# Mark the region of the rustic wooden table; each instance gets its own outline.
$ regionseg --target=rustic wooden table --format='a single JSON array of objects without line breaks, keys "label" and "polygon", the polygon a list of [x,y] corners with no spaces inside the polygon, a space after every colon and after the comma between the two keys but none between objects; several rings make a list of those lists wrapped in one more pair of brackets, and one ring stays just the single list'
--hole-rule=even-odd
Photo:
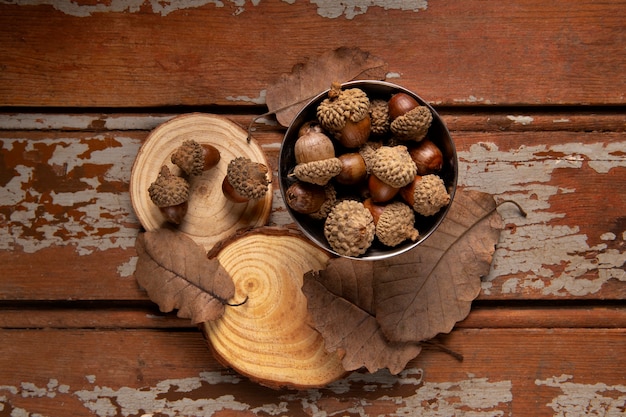
[{"label": "rustic wooden table", "polygon": [[[382,2],[374,1],[157,1],[19,0],[0,3],[0,416],[179,416],[385,416],[414,415],[445,416],[619,416],[626,411],[626,0],[484,2],[479,0]],[[355,372],[326,388],[298,391],[265,389],[215,362],[198,330],[186,320],[160,312],[134,281],[135,239],[140,229],[129,199],[129,176],[136,153],[152,128],[179,114],[195,111],[222,114],[244,127],[265,109],[266,87],[300,63],[340,46],[356,46],[386,61],[389,80],[417,92],[440,112],[458,146],[460,187],[518,201],[528,212],[527,219],[504,207],[499,210],[505,222],[490,271],[468,318],[436,340],[464,356],[463,362],[429,346],[401,374]],[[253,131],[275,170],[283,129],[267,116]],[[289,224],[277,192],[270,224]]]}]

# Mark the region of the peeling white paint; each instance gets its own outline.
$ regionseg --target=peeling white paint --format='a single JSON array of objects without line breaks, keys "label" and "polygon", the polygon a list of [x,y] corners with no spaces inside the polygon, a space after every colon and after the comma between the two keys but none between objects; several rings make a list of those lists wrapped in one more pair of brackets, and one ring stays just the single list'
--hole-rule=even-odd
[{"label": "peeling white paint", "polygon": [[623,416],[626,411],[626,385],[608,385],[603,383],[587,384],[569,382],[574,376],[562,374],[563,375],[535,381],[535,385],[561,389],[562,393],[546,404],[549,407],[555,412],[554,417],[583,416],[595,416],[614,417]]},{"label": "peeling white paint", "polygon": [[[626,281],[624,266],[625,252],[615,249],[606,250],[606,245],[590,246],[587,242],[588,238],[577,225],[563,226],[551,226],[547,224],[552,220],[564,217],[566,213],[558,213],[550,210],[550,198],[558,194],[572,193],[576,191],[550,183],[553,171],[562,168],[580,168],[585,161],[593,169],[602,174],[615,167],[626,167],[626,158],[617,150],[626,148],[626,142],[611,142],[590,144],[573,143],[554,145],[523,146],[517,149],[502,151],[493,143],[479,143],[472,145],[469,151],[459,152],[459,183],[469,188],[493,194],[502,199],[516,200],[529,214],[527,218],[522,218],[512,206],[502,207],[500,211],[506,222],[517,225],[514,234],[508,230],[502,231],[500,242],[495,254],[490,274],[483,281],[483,292],[488,295],[493,287],[491,283],[497,276],[521,274],[525,278],[506,283],[505,291],[513,291],[519,288],[529,288],[539,291],[544,295],[569,295],[582,296],[595,293],[610,279]],[[588,272],[600,269],[597,279],[581,278]],[[559,266],[565,263],[565,270],[555,277],[552,266]],[[588,253],[600,252],[595,258],[589,258]],[[552,155],[564,155],[557,159]]]},{"label": "peeling white paint", "polygon": [[[425,382],[422,369],[408,368],[395,377],[384,370],[373,374],[356,372],[322,389],[278,392],[275,402],[270,402],[254,407],[232,395],[226,394],[206,399],[206,385],[238,384],[245,380],[236,375],[225,375],[219,372],[205,372],[193,377],[162,380],[152,386],[139,388],[95,386],[70,392],[69,386],[60,384],[55,380],[51,380],[47,388],[39,388],[30,383],[23,383],[18,386],[0,386],[0,390],[9,394],[0,396],[0,412],[5,404],[18,412],[17,416],[37,416],[28,410],[12,406],[10,396],[23,395],[41,391],[38,395],[45,396],[51,392],[69,394],[76,398],[93,414],[100,417],[139,415],[149,416],[155,414],[167,416],[192,415],[209,417],[222,410],[246,411],[252,415],[292,415],[303,412],[315,417],[341,416],[347,414],[369,416],[368,407],[375,401],[392,404],[397,411],[386,415],[392,417],[420,415],[434,417],[456,415],[480,417],[509,415],[512,399],[512,381],[494,381],[469,375],[467,379],[448,382]],[[371,400],[353,397],[343,403],[343,408],[327,411],[324,407],[326,397],[356,392],[355,383],[362,390],[372,393],[381,392],[380,396]],[[407,395],[404,389],[402,396],[393,397],[383,393],[399,386],[414,387],[414,395]],[[95,375],[87,375],[87,379],[92,385],[96,379]],[[172,399],[168,399],[168,394],[174,394]],[[205,389],[202,394],[196,391]]]},{"label": "peeling white paint", "polygon": [[477,97],[473,95],[471,95],[467,98],[453,99],[453,102],[460,103],[478,103],[491,104],[491,101],[482,97]]},{"label": "peeling white paint", "polygon": [[388,72],[385,76],[386,79],[394,79],[401,78],[401,74],[397,72]]},{"label": "peeling white paint", "polygon": [[96,376],[92,374],[90,375],[86,375],[85,378],[88,382],[92,384],[96,382]]},{"label": "peeling white paint", "polygon": [[258,97],[238,96],[228,96],[227,95],[226,100],[237,102],[246,102],[258,104],[265,104],[266,102],[266,95],[267,91],[265,90],[261,90]]},{"label": "peeling white paint", "polygon": [[517,124],[525,125],[529,125],[530,124],[534,121],[533,117],[529,116],[524,116],[520,115],[516,116],[512,115],[508,115],[507,118]]},{"label": "peeling white paint", "polygon": [[600,237],[601,240],[605,240],[612,241],[616,239],[617,237],[614,233],[610,232],[609,232],[602,234]]},{"label": "peeling white paint", "polygon": [[136,268],[137,259],[139,259],[136,257],[132,257],[128,260],[129,261],[118,266],[117,270],[120,277],[129,277],[133,275]]},{"label": "peeling white paint", "polygon": [[[200,7],[211,4],[215,5],[215,7],[221,8],[228,4],[236,6],[235,15],[240,14],[245,10],[246,0],[111,0],[107,2],[90,2],[87,4],[78,4],[74,1],[70,0],[18,0],[14,1],[4,0],[0,0],[0,3],[24,5],[49,5],[59,11],[72,16],[81,17],[86,17],[91,16],[95,13],[118,12],[137,13],[141,11],[143,7],[148,7],[153,13],[165,16],[176,11]],[[261,0],[252,0],[250,3],[254,6],[258,5]]]},{"label": "peeling white paint", "polygon": [[421,387],[417,389],[415,395],[403,398],[403,407],[398,408],[391,416],[413,416],[418,415],[426,417],[432,417],[462,415],[477,417],[490,417],[510,415],[511,403],[513,399],[512,392],[512,381],[501,381],[491,382],[486,378],[471,378],[471,379],[452,382],[433,383],[425,382]]},{"label": "peeling white paint", "polygon": [[567,118],[559,118],[561,119],[557,119],[553,120],[553,123],[569,123],[571,120]]},{"label": "peeling white paint", "polygon": [[[358,15],[365,14],[370,7],[380,7],[386,10],[396,10],[417,12],[421,10],[426,10],[428,4],[426,0],[345,0],[340,2],[332,0],[311,0],[309,2],[318,6],[317,12],[319,16],[332,19],[344,16],[348,19],[352,19]],[[295,4],[296,0],[283,0],[283,2],[290,4]]]},{"label": "peeling white paint", "polygon": [[[89,254],[96,250],[104,250],[112,248],[126,248],[134,246],[137,229],[133,225],[137,223],[128,194],[108,192],[96,189],[101,184],[94,178],[79,179],[85,183],[85,190],[71,193],[51,191],[45,194],[32,188],[30,184],[35,174],[33,168],[21,165],[14,168],[17,173],[4,187],[0,188],[0,199],[2,206],[12,206],[12,211],[8,217],[0,220],[7,226],[0,229],[0,250],[11,250],[16,247],[20,247],[26,252],[31,253],[54,246],[75,245],[77,252],[81,254]],[[26,142],[25,152],[37,153],[35,146],[46,146],[54,149],[52,156],[45,162],[52,166],[63,167],[63,172],[70,172],[81,164],[93,164],[110,167],[104,174],[105,180],[124,183],[128,181],[134,158],[141,144],[139,140],[117,137],[120,147],[109,147],[91,152],[88,156],[83,155],[90,147],[71,139],[48,139],[33,141],[18,139],[2,139],[2,147],[10,151],[16,146]],[[64,210],[74,210],[75,213],[60,220],[46,210],[40,210],[43,204],[53,204]],[[34,232],[41,234],[42,238],[34,238],[28,234]],[[94,136],[93,140],[108,140],[103,136]],[[103,230],[112,230],[110,236],[101,234]],[[27,234],[25,228],[32,228]],[[39,203],[42,199],[47,203]],[[60,171],[59,176],[65,175]]]}]

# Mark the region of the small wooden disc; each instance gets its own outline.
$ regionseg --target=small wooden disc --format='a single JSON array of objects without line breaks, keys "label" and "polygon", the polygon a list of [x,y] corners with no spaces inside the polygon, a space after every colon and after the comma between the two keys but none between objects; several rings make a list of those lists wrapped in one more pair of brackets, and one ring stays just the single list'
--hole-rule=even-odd
[{"label": "small wooden disc", "polygon": [[[166,164],[174,175],[181,175],[181,170],[170,161],[171,155],[185,140],[194,140],[201,144],[210,144],[220,151],[221,158],[218,165],[199,176],[190,178],[190,195],[188,211],[183,221],[177,228],[208,250],[215,244],[243,228],[264,226],[268,221],[272,204],[272,187],[271,182],[264,198],[244,203],[233,203],[224,196],[221,189],[223,179],[226,175],[228,163],[236,157],[243,156],[255,162],[262,163],[269,167],[265,154],[255,140],[247,141],[247,132],[232,121],[220,116],[200,113],[192,113],[176,117],[154,129],[140,149],[133,165],[130,182],[130,197],[135,212],[142,225],[148,232],[165,226],[165,221],[158,207],[149,199],[148,188],[157,177],[162,166]],[[270,182],[272,174],[270,168],[268,175]]]},{"label": "small wooden disc", "polygon": [[287,233],[275,234],[260,228],[231,241],[218,252],[217,258],[233,279],[236,289],[235,301],[249,298],[245,304],[238,306],[227,306],[224,315],[216,321],[204,323],[202,329],[216,356],[221,362],[260,384],[272,387],[307,388],[323,386],[345,375],[339,354],[326,352],[322,336],[310,325],[306,298],[301,290],[304,275],[307,271],[324,269],[329,259],[328,254],[300,236]]}]

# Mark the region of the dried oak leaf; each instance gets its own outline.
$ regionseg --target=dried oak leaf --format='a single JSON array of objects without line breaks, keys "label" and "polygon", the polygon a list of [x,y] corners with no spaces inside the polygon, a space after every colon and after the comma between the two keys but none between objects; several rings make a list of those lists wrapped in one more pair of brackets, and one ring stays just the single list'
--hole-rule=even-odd
[{"label": "dried oak leaf", "polygon": [[223,314],[225,306],[229,299],[234,296],[235,290],[233,282],[230,276],[216,259],[208,260],[205,249],[183,234],[167,229],[156,229],[158,230],[141,233],[136,240],[138,259],[135,272],[135,277],[141,287],[146,290],[151,300],[157,304],[162,312],[169,312],[178,308],[177,316],[183,318],[190,318],[194,324],[217,319]]},{"label": "dried oak leaf", "polygon": [[496,209],[496,204],[491,195],[475,191],[458,190],[446,217],[437,230],[429,238],[416,248],[396,257],[374,262],[374,277],[375,314],[383,332],[391,340],[402,342],[417,342],[429,339],[439,334],[451,331],[455,324],[466,317],[470,310],[471,304],[480,291],[481,277],[487,275],[503,223]]},{"label": "dried oak leaf", "polygon": [[270,112],[275,112],[277,120],[282,126],[288,126],[300,110],[308,101],[321,92],[329,88],[333,81],[344,82],[359,79],[385,79],[387,72],[387,64],[381,59],[371,55],[367,52],[355,47],[340,47],[293,67],[291,73],[282,75],[278,80],[267,88],[266,95],[266,104]]},{"label": "dried oak leaf", "polygon": [[360,262],[342,258],[331,260],[325,270],[307,273],[304,278],[303,292],[307,297],[309,313],[316,329],[323,335],[326,350],[333,352],[337,351],[341,353],[343,366],[348,372],[365,366],[369,372],[375,372],[379,369],[388,368],[393,375],[403,370],[408,362],[419,354],[421,347],[413,343],[394,343],[386,340],[372,312],[374,299],[372,291],[373,265],[369,262]]}]

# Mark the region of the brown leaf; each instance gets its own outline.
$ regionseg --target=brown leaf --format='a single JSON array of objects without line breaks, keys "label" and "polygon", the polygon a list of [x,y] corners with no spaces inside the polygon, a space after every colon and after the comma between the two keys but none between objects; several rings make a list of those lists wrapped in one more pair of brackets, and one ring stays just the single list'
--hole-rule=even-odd
[{"label": "brown leaf", "polygon": [[147,292],[151,300],[157,304],[163,313],[178,309],[177,316],[190,319],[196,324],[217,319],[223,314],[225,305],[236,292],[231,278],[216,259],[209,260],[204,249],[184,234],[166,229],[156,229],[139,235],[136,242],[138,257],[135,273],[136,280]]},{"label": "brown leaf", "polygon": [[393,375],[403,370],[408,362],[419,354],[421,348],[417,344],[405,343],[390,343],[385,338],[376,319],[368,309],[372,308],[373,296],[371,291],[373,274],[372,263],[354,261],[343,258],[331,260],[325,270],[305,275],[303,289],[308,301],[308,309],[316,329],[323,335],[326,350],[330,352],[338,351],[342,353],[342,365],[348,372],[365,366],[370,373],[382,368],[388,368]]},{"label": "brown leaf", "polygon": [[302,64],[295,65],[290,74],[284,74],[273,84],[267,88],[266,97],[266,103],[270,112],[276,112],[277,121],[283,126],[288,126],[295,116],[306,103],[316,95],[329,88],[333,81],[344,82],[357,79],[384,79],[387,72],[387,65],[382,59],[372,56],[367,52],[357,48],[340,47],[340,48],[327,52]]},{"label": "brown leaf", "polygon": [[417,248],[391,259],[375,262],[374,269],[375,281],[374,286],[376,318],[386,336],[391,340],[402,342],[417,342],[429,339],[440,333],[448,333],[457,322],[465,318],[469,312],[472,302],[480,291],[480,278],[488,273],[503,222],[495,209],[496,205],[491,195],[475,191],[458,190],[446,217],[437,230]]}]

